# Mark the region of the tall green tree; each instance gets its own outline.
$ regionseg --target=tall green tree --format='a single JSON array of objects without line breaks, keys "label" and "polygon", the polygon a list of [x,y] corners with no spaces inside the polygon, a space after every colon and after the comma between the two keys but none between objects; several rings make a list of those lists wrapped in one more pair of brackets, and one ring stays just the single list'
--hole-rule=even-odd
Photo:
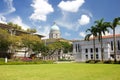
[{"label": "tall green tree", "polygon": [[70,44],[70,43],[66,41],[67,42],[61,41],[60,42],[62,46],[63,52],[64,53],[72,52],[73,50],[72,51],[73,47],[72,49],[72,44]]},{"label": "tall green tree", "polygon": [[39,50],[35,47],[38,46],[39,46],[41,42],[41,40],[38,36],[27,34],[23,34],[22,36],[21,34],[21,39],[23,44],[26,48],[25,56],[26,58],[26,52],[30,51],[31,50]]},{"label": "tall green tree", "polygon": [[93,48],[94,58],[94,62],[95,60],[96,53],[95,48],[95,39],[97,35],[97,28],[94,26],[90,27],[92,28],[86,30],[87,33],[89,30],[90,34],[88,34],[85,36],[85,40],[88,40],[88,42],[90,38],[93,34]]},{"label": "tall green tree", "polygon": [[0,55],[4,57],[5,57],[7,52],[9,49],[9,47],[11,43],[10,38],[11,36],[10,35],[6,30],[0,29]]},{"label": "tall green tree", "polygon": [[104,54],[103,51],[104,53],[103,46],[103,38],[102,40],[103,33],[105,36],[105,32],[108,31],[109,32],[108,28],[109,26],[109,22],[104,22],[104,21],[103,17],[102,19],[95,21],[96,26],[95,24],[96,28],[97,27],[98,38],[101,44],[101,58],[103,63],[104,58]]},{"label": "tall green tree", "polygon": [[51,57],[52,57],[52,54],[56,54],[54,53],[58,54],[58,59],[60,59],[60,54],[62,50],[64,53],[67,53],[72,51],[72,45],[68,42],[61,41],[57,41],[53,43],[47,45],[48,49],[48,56]]},{"label": "tall green tree", "polygon": [[113,22],[110,23],[110,26],[113,31],[113,36],[114,48],[114,62],[116,62],[116,38],[115,33],[116,35],[115,31],[115,27],[116,29],[117,25],[120,25],[120,17],[116,17],[118,18],[114,18]]},{"label": "tall green tree", "polygon": [[32,34],[37,32],[36,29],[29,29],[28,27],[27,32],[33,33]]}]

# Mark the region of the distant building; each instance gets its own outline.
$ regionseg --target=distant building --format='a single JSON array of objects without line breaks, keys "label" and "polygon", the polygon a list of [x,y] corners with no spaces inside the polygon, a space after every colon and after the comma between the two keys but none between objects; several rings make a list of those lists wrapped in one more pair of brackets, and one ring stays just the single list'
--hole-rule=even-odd
[{"label": "distant building", "polygon": [[[51,26],[51,27],[49,35],[49,39],[43,39],[43,40],[45,43],[45,45],[51,44],[58,41],[69,42],[71,45],[71,41],[69,40],[65,40],[67,39],[62,38],[59,26],[55,23]],[[68,54],[64,54],[63,51],[60,51],[60,53],[56,52],[52,55],[51,56],[53,57],[50,57],[54,60],[58,60],[58,58],[62,59],[64,57],[66,59],[73,59],[72,53],[69,52]],[[46,57],[47,59],[47,56]]]},{"label": "distant building", "polygon": [[[93,41],[91,38],[90,41],[81,40],[77,41],[73,41],[73,52],[75,61],[82,61],[93,60],[94,56],[93,45]],[[113,44],[114,46],[113,39],[113,35],[109,35],[107,36],[103,36],[103,45],[104,53],[103,51],[104,55],[104,60],[113,60],[114,58],[114,49]],[[97,60],[101,60],[101,47],[99,46],[101,46],[99,41],[98,40],[97,38],[95,41],[95,46],[96,46],[95,50],[96,52],[95,59]],[[120,34],[116,34],[116,44],[117,52],[116,50],[117,54],[116,56],[117,60],[120,60]]]},{"label": "distant building", "polygon": [[[6,24],[4,24],[0,23],[0,28],[8,31],[9,34],[10,32],[11,36],[13,35],[20,36],[22,34],[27,34],[32,35],[30,34],[32,33],[22,30],[18,30],[13,28],[13,27]],[[26,51],[27,58],[28,57],[31,55],[27,53],[29,53],[27,48],[24,47],[24,46],[20,49],[15,49],[17,50],[14,49],[14,55],[12,56],[20,57],[24,57]],[[13,54],[13,52],[10,51],[12,50],[10,50],[6,51],[2,52],[4,51],[0,51],[0,57],[6,57],[6,54]],[[38,36],[40,39],[45,36],[38,34],[34,33],[36,34],[32,34],[33,35],[35,35]]]},{"label": "distant building", "polygon": [[59,28],[55,22],[51,28],[49,35],[49,39],[56,39],[61,38],[61,33]]}]

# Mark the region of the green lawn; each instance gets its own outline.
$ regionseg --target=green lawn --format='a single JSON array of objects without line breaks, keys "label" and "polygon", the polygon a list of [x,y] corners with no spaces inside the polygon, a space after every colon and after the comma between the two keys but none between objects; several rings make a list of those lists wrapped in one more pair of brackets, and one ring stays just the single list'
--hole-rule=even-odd
[{"label": "green lawn", "polygon": [[114,64],[82,64],[72,63],[69,63],[65,64],[48,64],[32,65],[0,65],[0,80],[120,80],[120,65]]}]

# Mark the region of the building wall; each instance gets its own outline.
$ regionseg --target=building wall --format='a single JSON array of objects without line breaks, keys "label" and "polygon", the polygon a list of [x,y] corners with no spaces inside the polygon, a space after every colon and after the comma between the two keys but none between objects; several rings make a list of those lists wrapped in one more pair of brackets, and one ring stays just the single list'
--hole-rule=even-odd
[{"label": "building wall", "polygon": [[61,38],[61,36],[60,31],[56,30],[54,31],[50,31],[49,36],[50,39],[55,38],[56,39],[57,38]]},{"label": "building wall", "polygon": [[[94,56],[93,51],[93,40],[88,41],[80,40],[82,41],[77,41],[73,42],[73,52],[75,61],[80,61],[93,60]],[[104,38],[103,41],[104,57],[104,60],[109,60],[109,59],[113,60],[113,56],[114,52],[113,47],[113,38]],[[96,38],[95,42],[96,41],[95,43],[96,49],[95,48],[96,52],[96,57],[95,55],[96,60],[101,60],[101,47],[100,43]],[[120,37],[117,37],[116,40],[117,41],[116,43],[117,53],[117,57],[116,55],[117,60],[120,60]]]}]

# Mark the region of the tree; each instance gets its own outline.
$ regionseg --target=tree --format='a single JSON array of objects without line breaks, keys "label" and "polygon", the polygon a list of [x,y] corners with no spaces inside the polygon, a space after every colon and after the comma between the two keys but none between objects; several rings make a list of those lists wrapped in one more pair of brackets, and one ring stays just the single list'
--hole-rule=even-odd
[{"label": "tree", "polygon": [[21,39],[24,46],[26,47],[25,56],[26,58],[26,52],[30,51],[31,50],[35,50],[33,51],[38,50],[36,47],[37,46],[39,46],[41,42],[41,40],[38,36],[27,34],[23,34],[25,35],[21,35]]},{"label": "tree", "polygon": [[11,22],[7,23],[9,26],[14,27],[14,24]]},{"label": "tree", "polygon": [[40,52],[43,58],[43,61],[48,54],[49,52],[49,50],[48,46],[44,45],[44,43],[41,43],[40,47],[39,45]]},{"label": "tree", "polygon": [[12,58],[14,54],[15,54],[17,49],[21,48],[22,44],[21,37],[20,36],[12,35],[9,40],[10,40],[11,43],[9,47],[9,51],[11,55],[10,54],[10,58]]},{"label": "tree", "polygon": [[95,60],[96,53],[95,48],[95,38],[97,35],[97,28],[93,26],[91,28],[86,30],[87,33],[89,30],[90,34],[88,34],[85,36],[85,40],[88,40],[88,42],[91,36],[92,34],[93,36],[93,46],[94,58],[94,62]]},{"label": "tree", "polygon": [[115,27],[116,29],[117,25],[120,25],[120,17],[118,17],[114,19],[113,22],[110,23],[110,27],[113,31],[113,36],[114,48],[114,62],[118,61],[116,59],[116,40],[115,31]]},{"label": "tree", "polygon": [[28,27],[27,32],[34,33],[38,32],[35,30],[37,29],[29,29]]},{"label": "tree", "polygon": [[96,28],[97,27],[98,38],[101,44],[101,58],[103,63],[104,56],[103,51],[104,51],[103,48],[103,42],[102,37],[104,33],[105,36],[105,32],[109,30],[107,29],[109,26],[109,22],[104,22],[104,21],[103,17],[102,19],[95,21],[96,26],[95,24]]},{"label": "tree", "polygon": [[63,52],[65,53],[72,52],[72,44],[68,43],[70,42],[65,42],[61,41],[60,42],[62,46]]},{"label": "tree", "polygon": [[47,45],[49,50],[48,54],[49,56],[49,57],[56,52],[58,55],[58,59],[60,59],[60,52],[62,49],[62,44],[59,42],[55,42]]},{"label": "tree", "polygon": [[68,42],[61,41],[57,41],[53,43],[47,45],[48,52],[47,56],[48,54],[49,58],[52,57],[53,54],[57,54],[58,55],[58,59],[60,59],[60,54],[62,50],[64,53],[67,53],[72,51],[72,45]]},{"label": "tree", "polygon": [[10,39],[10,35],[6,30],[0,29],[0,51],[1,57],[6,57],[8,55],[6,54],[9,49],[10,43],[11,45]]},{"label": "tree", "polygon": [[6,24],[8,24],[8,25],[17,30],[21,30],[22,29],[21,26],[20,26],[17,24],[15,24],[11,22],[10,22]]}]

